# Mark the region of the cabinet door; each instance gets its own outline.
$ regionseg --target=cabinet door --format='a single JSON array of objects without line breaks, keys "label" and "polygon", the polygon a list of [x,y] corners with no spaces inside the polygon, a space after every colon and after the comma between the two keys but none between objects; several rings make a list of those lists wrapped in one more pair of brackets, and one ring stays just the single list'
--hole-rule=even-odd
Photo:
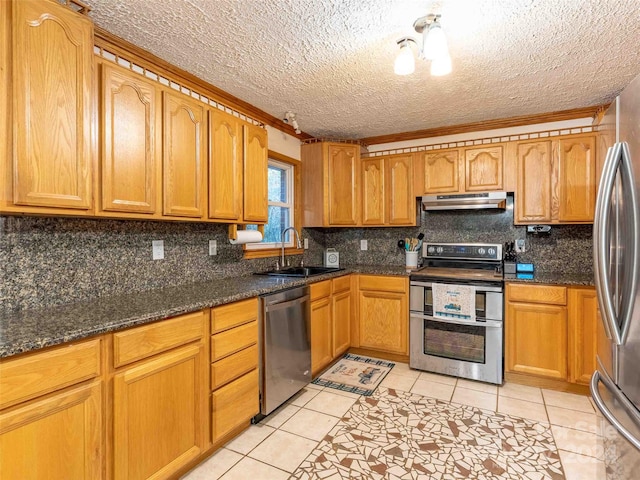
[{"label": "cabinet door", "polygon": [[109,211],[145,213],[155,214],[158,189],[158,166],[156,142],[156,89],[154,84],[146,81],[139,75],[130,72],[117,66],[102,64],[101,105],[100,119],[101,169],[101,209]]},{"label": "cabinet door", "polygon": [[416,221],[416,200],[413,194],[412,165],[412,155],[389,156],[385,161],[385,174],[387,189],[385,198],[386,200],[387,222],[391,225],[415,225]]},{"label": "cabinet door", "polygon": [[408,322],[407,299],[406,294],[376,291],[359,291],[359,317],[360,347],[408,355]]},{"label": "cabinet door", "polygon": [[447,150],[430,153],[424,153],[422,159],[424,166],[424,172],[423,176],[424,182],[424,194],[445,193],[455,193],[459,191],[459,150]]},{"label": "cabinet door", "polygon": [[0,415],[0,476],[4,479],[36,480],[61,479],[81,479],[90,480],[102,478],[102,438],[101,383],[97,381],[90,384],[77,387],[23,404]]},{"label": "cabinet door", "polygon": [[206,164],[206,151],[204,117],[204,106],[198,102],[190,99],[184,95],[164,91],[163,97],[163,179],[164,215],[184,217],[201,218],[205,214]]},{"label": "cabinet door", "polygon": [[596,368],[597,336],[596,331],[598,319],[598,307],[596,294],[594,289],[586,289],[570,288],[568,302],[568,348],[569,370],[569,382],[589,384],[592,375]]},{"label": "cabinet door", "polygon": [[243,197],[242,180],[242,134],[241,123],[238,118],[216,109],[209,112],[210,146],[209,169],[209,207],[208,212],[209,218],[237,221],[242,220],[242,201]]},{"label": "cabinet door", "polygon": [[243,216],[245,221],[249,222],[266,223],[268,219],[268,154],[267,133],[265,129],[252,125],[244,125],[243,129],[244,143],[244,209]]},{"label": "cabinet door", "polygon": [[385,222],[385,210],[384,206],[385,190],[385,177],[384,166],[385,160],[382,158],[374,158],[362,160],[362,225],[383,225]]},{"label": "cabinet door", "polygon": [[465,150],[465,191],[485,191],[502,190],[503,186],[503,146],[497,146],[495,147],[487,147],[468,149]]},{"label": "cabinet door", "polygon": [[551,141],[542,141],[540,142],[530,142],[519,144],[517,148],[517,189],[515,201],[515,223],[529,223],[550,222],[552,218],[551,191],[552,166],[551,159]]},{"label": "cabinet door", "polygon": [[113,421],[114,477],[131,480],[153,478],[166,478],[200,454],[204,449],[207,424],[206,412],[207,386],[203,374],[204,350],[200,344],[193,344],[162,354],[119,371],[113,379],[114,403]]},{"label": "cabinet door", "polygon": [[351,145],[337,145],[329,144],[328,149],[328,193],[328,226],[335,225],[357,225],[359,220],[359,197],[360,193],[359,186],[359,146]]},{"label": "cabinet door", "polygon": [[311,302],[311,352],[312,374],[314,375],[330,363],[333,357],[332,344],[332,319],[331,312],[332,308],[330,296]]},{"label": "cabinet door", "polygon": [[350,329],[352,312],[351,303],[351,291],[347,290],[333,295],[331,300],[332,302],[332,319],[333,327],[332,358],[335,358],[345,352],[350,346]]},{"label": "cabinet door", "polygon": [[567,309],[563,306],[507,302],[506,328],[506,340],[505,359],[507,371],[554,378],[563,380],[567,380]]},{"label": "cabinet door", "polygon": [[558,161],[558,203],[559,207],[558,218],[559,222],[592,222],[594,217],[596,193],[596,181],[595,138],[591,136],[559,140],[557,149]]},{"label": "cabinet door", "polygon": [[54,2],[24,1],[12,2],[13,16],[13,75],[12,87],[13,109],[13,199],[15,204],[28,206],[55,207],[87,210],[92,206],[91,183],[91,143],[93,28],[90,20]]}]

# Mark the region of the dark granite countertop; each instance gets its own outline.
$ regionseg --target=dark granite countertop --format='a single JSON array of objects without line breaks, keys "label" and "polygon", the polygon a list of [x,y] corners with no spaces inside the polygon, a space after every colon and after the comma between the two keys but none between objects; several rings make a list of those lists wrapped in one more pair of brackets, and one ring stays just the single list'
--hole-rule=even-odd
[{"label": "dark granite countertop", "polygon": [[309,284],[352,273],[407,276],[409,274],[404,266],[355,265],[338,272],[307,278],[276,277],[255,275],[230,278],[223,278],[218,280],[123,295],[99,298],[84,302],[48,308],[4,312],[0,311],[0,358],[118,330],[198,310],[302,285]]},{"label": "dark granite countertop", "polygon": [[515,279],[505,278],[505,282],[514,283],[527,283],[550,284],[573,286],[594,286],[594,278],[592,274],[582,274],[559,272],[535,272],[533,279]]}]

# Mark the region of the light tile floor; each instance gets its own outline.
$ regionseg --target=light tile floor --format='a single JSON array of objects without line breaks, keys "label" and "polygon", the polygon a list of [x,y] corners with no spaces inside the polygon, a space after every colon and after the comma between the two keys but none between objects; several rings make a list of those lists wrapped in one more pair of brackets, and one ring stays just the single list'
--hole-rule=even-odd
[{"label": "light tile floor", "polygon": [[[253,425],[184,477],[183,480],[283,479],[404,478],[479,478],[494,479],[503,478],[604,480],[602,439],[599,435],[599,419],[589,397],[512,384],[498,387],[482,383],[413,370],[399,362],[371,398],[311,384],[258,425]],[[500,445],[489,445],[500,440]]]}]

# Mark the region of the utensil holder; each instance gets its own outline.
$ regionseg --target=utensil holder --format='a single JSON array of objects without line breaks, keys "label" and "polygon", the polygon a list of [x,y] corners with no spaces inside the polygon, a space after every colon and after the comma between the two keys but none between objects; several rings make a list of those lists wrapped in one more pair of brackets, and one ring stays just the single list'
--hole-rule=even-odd
[{"label": "utensil holder", "polygon": [[420,252],[414,251],[406,251],[406,267],[409,268],[417,268],[418,264],[418,253]]}]

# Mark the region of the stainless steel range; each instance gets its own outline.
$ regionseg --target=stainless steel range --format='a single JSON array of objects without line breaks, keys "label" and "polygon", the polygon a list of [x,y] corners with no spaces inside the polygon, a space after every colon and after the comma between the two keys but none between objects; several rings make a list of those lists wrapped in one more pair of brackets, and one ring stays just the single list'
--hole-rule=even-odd
[{"label": "stainless steel range", "polygon": [[504,315],[502,257],[502,244],[492,244],[428,243],[423,245],[424,267],[412,273],[410,277],[410,364],[412,368],[498,384],[503,383],[503,321]]}]

